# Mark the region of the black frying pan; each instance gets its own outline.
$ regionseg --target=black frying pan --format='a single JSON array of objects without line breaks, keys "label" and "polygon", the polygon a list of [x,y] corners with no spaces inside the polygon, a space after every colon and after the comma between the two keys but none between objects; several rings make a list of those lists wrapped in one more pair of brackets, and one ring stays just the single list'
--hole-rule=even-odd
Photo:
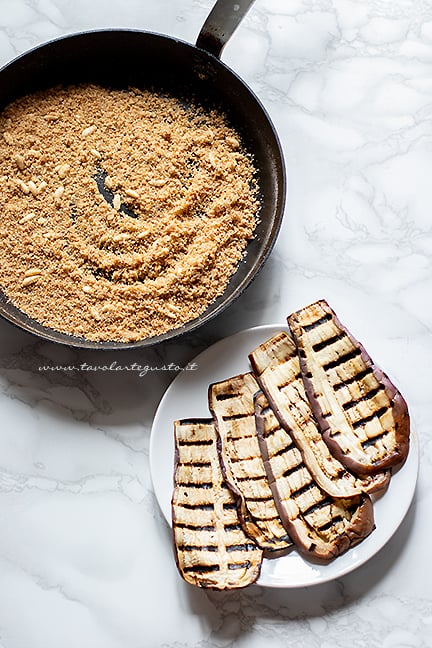
[{"label": "black frying pan", "polygon": [[254,0],[218,0],[200,32],[195,46],[166,36],[148,32],[131,30],[101,30],[81,33],[54,40],[32,50],[19,57],[0,70],[0,110],[18,97],[54,86],[90,82],[114,88],[145,87],[167,92],[185,99],[194,98],[207,107],[220,107],[227,114],[232,125],[240,132],[249,151],[253,154],[257,169],[262,204],[255,236],[248,245],[244,262],[240,263],[225,292],[199,317],[174,330],[161,335],[131,343],[107,342],[95,342],[64,334],[41,325],[14,307],[0,290],[0,315],[21,328],[48,340],[82,348],[118,349],[149,346],[194,330],[220,313],[234,301],[251,282],[269,255],[279,230],[283,214],[286,188],[285,170],[280,144],[274,128],[264,108],[248,86],[230,69],[218,59],[223,48]]}]

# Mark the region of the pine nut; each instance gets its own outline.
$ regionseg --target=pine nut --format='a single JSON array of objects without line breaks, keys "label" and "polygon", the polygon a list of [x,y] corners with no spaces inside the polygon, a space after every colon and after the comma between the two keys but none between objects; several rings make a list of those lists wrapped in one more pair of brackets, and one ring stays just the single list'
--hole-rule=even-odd
[{"label": "pine nut", "polygon": [[180,310],[178,307],[173,304],[167,304],[167,308],[165,312],[165,313],[170,319],[174,319],[178,317]]},{"label": "pine nut", "polygon": [[236,149],[240,146],[240,143],[238,139],[234,137],[230,136],[229,136],[225,138],[225,140],[229,145],[231,148]]},{"label": "pine nut", "polygon": [[60,202],[64,193],[64,188],[63,186],[59,186],[55,191],[54,193],[54,197],[56,202]]},{"label": "pine nut", "polygon": [[137,240],[138,238],[139,240],[145,238],[149,235],[150,231],[149,229],[141,231],[137,236]]},{"label": "pine nut", "polygon": [[30,285],[38,281],[41,275],[35,275],[27,277],[22,281],[22,286],[25,287]]},{"label": "pine nut", "polygon": [[19,220],[19,224],[23,224],[35,218],[35,214],[34,213],[30,213],[26,215]]},{"label": "pine nut", "polygon": [[41,269],[37,268],[36,266],[25,271],[25,277],[29,277],[39,275],[42,273]]},{"label": "pine nut", "polygon": [[28,183],[28,186],[33,196],[35,196],[38,194],[38,190],[36,185],[31,179]]},{"label": "pine nut", "polygon": [[13,157],[14,160],[20,170],[24,170],[25,166],[25,162],[24,157],[20,154],[16,153]]},{"label": "pine nut", "polygon": [[18,186],[24,194],[29,194],[30,190],[27,184],[21,180],[17,179],[16,182]]},{"label": "pine nut", "polygon": [[167,183],[167,179],[153,179],[149,181],[149,183],[151,186],[160,187],[166,184]]},{"label": "pine nut", "polygon": [[114,236],[113,239],[114,242],[123,242],[129,239],[130,239],[130,235],[126,233],[119,233]]},{"label": "pine nut", "polygon": [[119,193],[115,194],[113,201],[113,208],[118,211],[120,209],[121,205],[121,198]]},{"label": "pine nut", "polygon": [[90,307],[90,309],[89,310],[93,318],[98,321],[101,319],[100,313],[98,311],[95,307]]},{"label": "pine nut", "polygon": [[82,136],[85,137],[89,136],[90,135],[96,131],[96,127],[95,125],[91,125],[83,130],[82,132]]},{"label": "pine nut", "polygon": [[66,163],[64,164],[62,164],[55,168],[60,178],[64,178],[68,174],[70,169],[70,165]]}]

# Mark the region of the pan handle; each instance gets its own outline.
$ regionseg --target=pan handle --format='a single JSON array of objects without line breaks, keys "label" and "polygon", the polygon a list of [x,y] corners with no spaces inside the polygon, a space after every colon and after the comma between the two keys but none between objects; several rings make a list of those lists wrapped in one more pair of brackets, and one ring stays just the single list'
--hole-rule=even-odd
[{"label": "pan handle", "polygon": [[217,0],[206,20],[199,34],[196,42],[196,46],[219,58],[224,47],[255,0]]}]

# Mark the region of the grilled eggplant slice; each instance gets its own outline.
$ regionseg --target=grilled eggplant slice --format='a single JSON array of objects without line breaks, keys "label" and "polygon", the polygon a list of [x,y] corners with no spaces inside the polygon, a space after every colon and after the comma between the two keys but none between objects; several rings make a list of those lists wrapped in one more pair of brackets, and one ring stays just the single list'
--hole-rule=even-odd
[{"label": "grilled eggplant slice", "polygon": [[385,374],[374,364],[364,348],[341,323],[326,301],[322,300],[308,306],[289,316],[288,322],[297,346],[303,380],[308,398],[324,439],[333,454],[352,472],[361,476],[375,474],[383,470],[402,465],[408,455],[410,427],[408,409],[403,397]]},{"label": "grilled eggplant slice", "polygon": [[332,455],[322,436],[312,412],[305,391],[295,344],[289,335],[283,331],[262,344],[250,354],[249,358],[259,383],[281,425],[290,435],[301,452],[304,462],[321,488],[334,498],[345,498],[383,490],[387,487],[390,477],[389,471],[362,478],[355,476],[337,459]]},{"label": "grilled eggplant slice", "polygon": [[219,441],[220,454],[225,478],[229,486],[238,498],[240,518],[245,532],[266,552],[280,552],[289,549],[293,544],[286,531],[279,516],[268,481],[256,433],[254,410],[254,394],[260,388],[251,372],[211,385],[209,389],[209,406],[215,420]]},{"label": "grilled eggplant slice", "polygon": [[223,479],[217,446],[217,437],[213,421],[205,419],[175,421],[175,458],[174,489],[172,499],[172,518],[176,561],[181,576],[189,583],[204,588],[223,590],[244,587],[256,581],[260,572],[263,553],[252,540],[245,535],[239,520],[235,498]]},{"label": "grilled eggplant slice", "polygon": [[303,460],[300,452],[287,432],[281,426],[262,391],[255,396],[255,413],[258,438],[270,484],[279,513],[284,524],[299,551],[308,557],[328,562],[358,543],[373,531],[374,525],[373,505],[369,495],[362,495],[348,499],[337,499],[331,497],[319,487]]}]

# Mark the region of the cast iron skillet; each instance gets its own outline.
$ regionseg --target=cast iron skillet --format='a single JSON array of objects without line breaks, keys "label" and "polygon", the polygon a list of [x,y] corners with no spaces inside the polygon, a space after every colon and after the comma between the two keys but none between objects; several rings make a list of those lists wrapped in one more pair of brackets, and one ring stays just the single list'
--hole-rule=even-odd
[{"label": "cast iron skillet", "polygon": [[131,343],[122,343],[110,341],[96,342],[64,334],[41,325],[20,311],[0,292],[0,315],[17,326],[44,339],[80,348],[120,349],[150,346],[194,330],[222,312],[245,290],[265,262],[273,246],[280,227],[285,203],[286,181],[282,152],[276,132],[264,108],[248,86],[229,68],[218,59],[223,48],[254,0],[217,0],[199,35],[195,46],[163,35],[143,31],[127,30],[99,30],[80,33],[53,40],[22,55],[0,70],[0,111],[13,100],[26,94],[58,85],[90,82],[113,88],[139,87],[165,91],[185,99],[193,97],[206,107],[219,106],[228,116],[231,123],[241,134],[247,147],[254,156],[261,196],[261,205],[256,235],[247,248],[245,259],[240,264],[223,295],[210,305],[202,315],[178,328],[163,334]]}]

